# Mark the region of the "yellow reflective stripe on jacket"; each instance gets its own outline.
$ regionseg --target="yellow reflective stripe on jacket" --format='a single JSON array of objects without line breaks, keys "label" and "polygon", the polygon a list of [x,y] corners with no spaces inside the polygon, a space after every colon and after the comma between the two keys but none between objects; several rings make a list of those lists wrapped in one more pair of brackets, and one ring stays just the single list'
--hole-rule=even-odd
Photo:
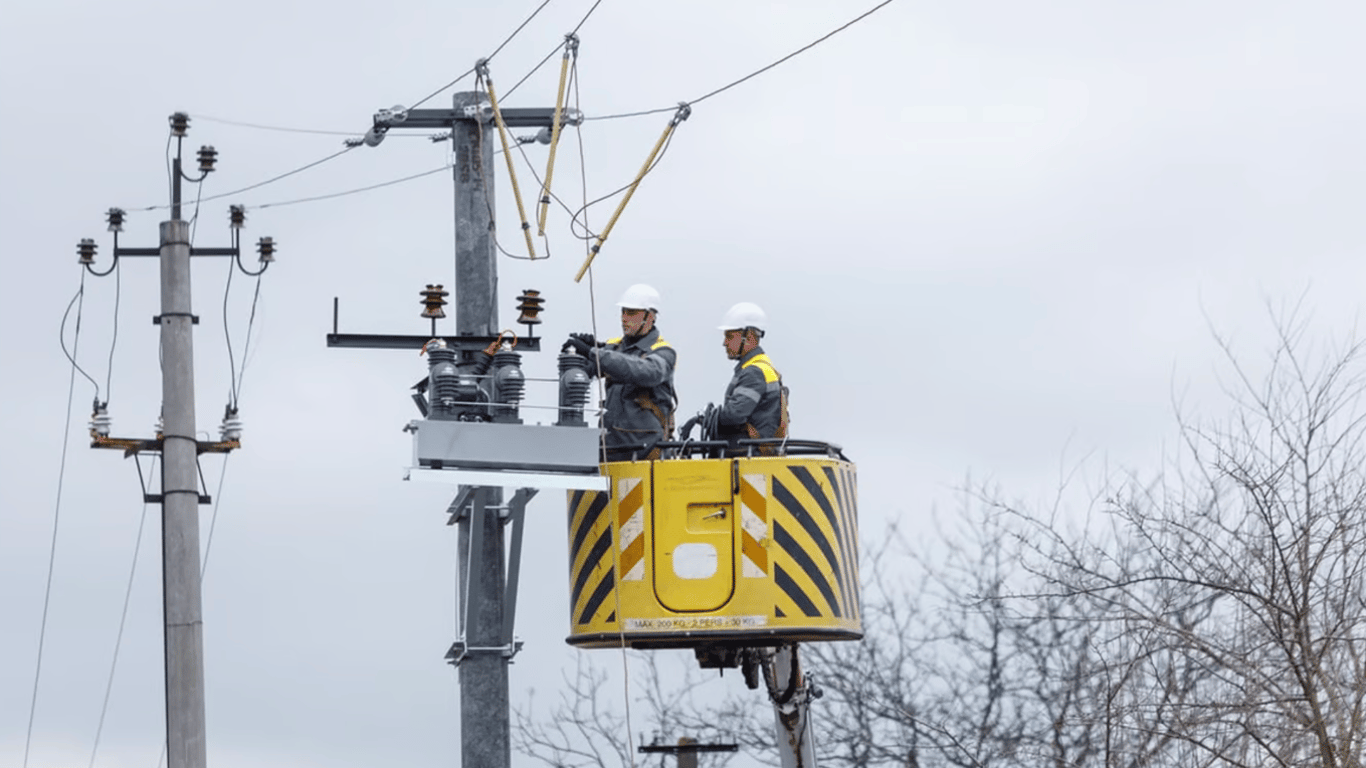
[{"label": "yellow reflective stripe on jacket", "polygon": [[604,343],[611,344],[620,344],[622,341],[622,337],[617,337],[609,339]]},{"label": "yellow reflective stripe on jacket", "polygon": [[664,348],[671,348],[671,345],[661,337],[651,346],[651,351],[653,351],[663,347]]},{"label": "yellow reflective stripe on jacket", "polygon": [[772,365],[766,354],[761,354],[755,356],[741,366],[742,368],[747,368],[751,366],[756,366],[762,371],[766,384],[771,384],[780,380],[780,376],[776,370]]}]

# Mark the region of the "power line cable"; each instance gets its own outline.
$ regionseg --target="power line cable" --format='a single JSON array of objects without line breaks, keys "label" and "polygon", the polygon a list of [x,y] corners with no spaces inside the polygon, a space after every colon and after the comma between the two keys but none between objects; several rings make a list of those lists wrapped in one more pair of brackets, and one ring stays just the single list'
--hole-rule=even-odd
[{"label": "power line cable", "polygon": [[229,312],[229,300],[232,281],[237,268],[235,262],[229,261],[228,274],[225,281],[225,285],[222,310],[223,327],[230,368],[230,389],[229,393],[230,407],[236,407],[237,399],[237,381],[235,357],[233,351],[230,333]]},{"label": "power line cable", "polygon": [[[148,503],[144,500],[142,507],[139,525],[120,619],[112,656],[111,665],[89,764],[90,768],[94,768],[99,745],[105,721],[113,685],[133,589],[138,560],[146,522]],[[156,459],[154,455],[149,472],[154,471]]]},{"label": "power line cable", "polygon": [[[79,369],[73,354],[78,350],[81,312],[78,308],[72,353],[67,355],[72,364],[69,386],[55,503],[52,534],[40,627],[39,642],[25,743],[23,768],[27,768],[31,749],[33,727],[35,719],[46,633],[46,626],[49,613],[59,529],[61,503],[68,452],[76,373]],[[85,272],[82,268],[81,286],[71,304],[80,303],[82,307]],[[63,316],[61,335],[63,336],[67,315]],[[61,347],[66,351],[64,338]],[[67,314],[71,308],[69,304]]]},{"label": "power line cable", "polygon": [[537,64],[519,80],[502,96],[502,100],[506,100],[523,84],[538,71],[548,62],[564,47],[564,42],[557,45]]},{"label": "power line cable", "polygon": [[112,371],[118,333],[119,314],[121,298],[121,273],[116,259],[115,264],[115,296],[109,357],[107,369],[106,385],[104,391],[106,403],[111,396],[112,386]]},{"label": "power line cable", "polygon": [[242,365],[238,375],[237,389],[239,397],[246,370],[250,361],[249,353],[251,349],[252,332],[257,314],[257,308],[261,290],[261,279],[258,275],[254,292],[243,350]]},{"label": "power line cable", "polygon": [[[95,389],[95,399],[99,400],[100,390],[97,382],[76,362],[75,354],[79,339],[81,315],[83,300],[85,273],[83,269],[80,287],[69,303],[63,316],[59,333],[59,339],[63,353],[72,364],[74,371],[79,371],[83,377],[89,381]],[[75,331],[72,349],[68,352],[65,339],[65,328],[73,307],[77,308]]]},{"label": "power line cable", "polygon": [[[332,160],[353,150],[355,146],[348,146],[322,158],[286,172],[277,175],[260,182],[230,191],[203,198],[196,202],[207,202],[220,199],[256,189],[276,182],[310,169]],[[170,207],[169,205],[154,205],[131,209],[133,210],[148,211],[166,209]]]},{"label": "power line cable", "polygon": [[453,163],[448,163],[443,166],[400,178],[366,186],[317,196],[266,203],[250,207],[257,209],[285,206],[330,199],[373,190],[414,180],[448,170],[453,167]]},{"label": "power line cable", "polygon": [[[301,134],[333,136],[341,136],[351,138],[356,138],[365,132],[337,130],[315,129],[271,125],[253,122],[233,120],[197,114],[193,114],[194,119],[238,127],[268,131]],[[423,138],[421,134],[411,133],[396,134],[402,138]]]},{"label": "power line cable", "polygon": [[[528,79],[543,66],[558,52],[564,47],[565,43],[561,42],[553,49],[534,67],[504,94],[503,99],[507,99]],[[567,37],[575,36],[602,2],[602,0],[596,0],[572,30]]]},{"label": "power line cable", "polygon": [[224,454],[224,459],[220,471],[220,476],[215,493],[212,513],[205,544],[200,579],[202,584],[206,572],[215,532],[228,460],[232,454]]},{"label": "power line cable", "polygon": [[[778,66],[825,41],[871,15],[895,0],[884,0],[865,12],[822,36],[763,67],[686,103],[694,105],[733,88]],[[655,109],[593,117],[585,117],[584,121],[620,119],[673,111],[677,107],[662,107]]]},{"label": "power line cable", "polygon": [[341,131],[278,126],[220,118],[196,113],[192,115],[195,119],[232,126],[270,131],[303,134],[354,137],[359,134],[354,131]]},{"label": "power line cable", "polygon": [[858,16],[808,44],[757,70],[691,101],[689,103],[695,105],[741,84],[780,65],[823,42],[888,5],[895,0],[884,0]]},{"label": "power line cable", "polygon": [[[491,60],[507,45],[548,5],[551,0],[543,0],[539,6],[490,54],[482,60],[486,63]],[[415,109],[446,90],[452,87],[476,71],[476,67],[472,67],[453,80],[437,89],[410,106],[409,109]]]},{"label": "power line cable", "polygon": [[602,2],[602,0],[596,0],[585,15],[580,20],[571,32],[570,35],[575,34],[579,31]]}]

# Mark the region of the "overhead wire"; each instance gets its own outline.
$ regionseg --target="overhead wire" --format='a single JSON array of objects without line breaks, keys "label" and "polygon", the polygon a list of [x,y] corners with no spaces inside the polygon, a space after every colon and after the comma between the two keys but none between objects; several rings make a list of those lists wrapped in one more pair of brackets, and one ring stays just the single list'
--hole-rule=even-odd
[{"label": "overhead wire", "polygon": [[[71,363],[74,371],[79,371],[83,377],[91,383],[95,390],[95,399],[99,400],[100,390],[98,382],[78,364],[75,358],[76,348],[78,344],[83,303],[85,272],[83,268],[80,286],[64,312],[59,332],[59,339],[63,353]],[[72,350],[67,349],[65,337],[65,329],[73,307],[77,308],[75,331]]]},{"label": "overhead wire", "polygon": [[[256,189],[271,184],[328,162],[353,150],[355,146],[348,146],[322,158],[256,183],[227,192],[217,194],[202,198],[201,202],[207,202],[220,199]],[[130,208],[130,210],[147,211],[166,209],[171,206],[167,204]]]},{"label": "overhead wire", "polygon": [[353,137],[358,134],[354,131],[343,131],[299,128],[295,127],[276,126],[244,121],[240,121],[210,116],[194,112],[191,116],[195,119],[232,126],[279,132],[318,135],[327,135]]},{"label": "overhead wire", "polygon": [[112,388],[112,372],[118,333],[119,314],[121,299],[121,272],[118,268],[118,261],[116,257],[114,266],[115,278],[115,292],[110,349],[106,375],[106,385],[104,391],[104,395],[106,402],[110,399]]},{"label": "overhead wire", "polygon": [[[112,656],[111,665],[89,763],[90,768],[94,768],[111,695],[124,632],[131,599],[147,514],[148,504],[144,497],[123,604]],[[149,472],[154,471],[156,457],[154,455]]]},{"label": "overhead wire", "polygon": [[[896,0],[884,0],[856,17],[807,44],[766,65],[735,80],[685,103],[695,105],[731,89],[774,68],[822,43],[895,1]],[[585,117],[583,121],[599,121],[628,118],[662,113],[674,110],[677,107],[660,107],[660,108],[592,117]]]},{"label": "overhead wire", "polygon": [[[31,751],[33,727],[35,721],[46,635],[46,625],[49,614],[60,523],[60,512],[70,435],[76,373],[80,369],[75,360],[75,354],[78,350],[85,275],[85,269],[81,269],[81,286],[72,301],[72,305],[78,304],[72,352],[66,355],[73,365],[69,379],[68,397],[57,481],[52,532],[40,625],[39,641],[24,749],[23,768],[27,768]],[[71,308],[68,304],[67,312],[63,317],[60,334],[64,336],[65,324]],[[63,337],[62,348],[66,352],[65,341]],[[98,398],[98,384],[95,385]]]},{"label": "overhead wire", "polygon": [[[482,60],[486,63],[491,60],[508,44],[548,5],[551,0],[543,0],[540,5],[487,56]],[[410,106],[409,109],[417,108],[444,91],[452,87],[468,76],[475,73],[477,67],[471,67],[451,81],[430,93]]]},{"label": "overhead wire", "polygon": [[[636,765],[631,708],[629,659],[627,655],[623,622],[618,621],[623,677],[623,694],[626,724],[627,750],[632,768]],[[581,129],[575,132],[580,164],[581,193],[585,205],[579,210],[583,213],[585,230],[589,229],[588,218],[586,152]],[[590,325],[595,341],[598,335],[595,286],[591,263],[588,269],[590,309]],[[593,355],[600,404],[605,401],[605,385],[602,373],[600,356]],[[575,59],[570,80],[574,91],[575,109],[581,109],[581,96],[577,71],[577,59]],[[620,588],[613,590],[616,604],[615,611],[618,617],[622,617]],[[619,547],[612,547],[615,571],[620,572]],[[600,449],[604,458],[606,453],[605,430],[599,430]],[[586,257],[592,254],[588,237],[583,240]],[[590,12],[598,6],[596,2]],[[609,486],[608,493],[613,491]]]}]

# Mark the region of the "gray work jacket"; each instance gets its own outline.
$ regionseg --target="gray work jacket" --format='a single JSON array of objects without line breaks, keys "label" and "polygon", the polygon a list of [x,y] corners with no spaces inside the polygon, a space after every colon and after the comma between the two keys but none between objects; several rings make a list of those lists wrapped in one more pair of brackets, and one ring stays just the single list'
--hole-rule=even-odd
[{"label": "gray work jacket", "polygon": [[785,437],[786,433],[782,403],[782,382],[780,376],[761,347],[757,346],[738,361],[718,418],[720,436],[727,439]]},{"label": "gray work jacket", "polygon": [[606,430],[605,444],[609,452],[608,461],[629,458],[629,449],[671,438],[676,400],[673,377],[677,356],[675,350],[661,338],[657,327],[643,336],[627,339],[617,338],[609,340],[598,352],[599,364],[606,383],[606,398],[603,426]]}]

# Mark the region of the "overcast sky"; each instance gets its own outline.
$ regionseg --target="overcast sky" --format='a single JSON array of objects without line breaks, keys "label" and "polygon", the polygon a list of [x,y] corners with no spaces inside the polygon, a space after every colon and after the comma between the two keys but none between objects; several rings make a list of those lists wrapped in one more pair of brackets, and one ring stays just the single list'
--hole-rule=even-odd
[{"label": "overcast sky", "polygon": [[[730,303],[758,301],[772,317],[766,347],[791,388],[794,434],[841,443],[858,463],[864,536],[894,520],[929,531],[966,475],[997,478],[1013,496],[1046,495],[1062,468],[1086,456],[1113,466],[1154,467],[1173,431],[1172,401],[1218,404],[1211,325],[1251,358],[1271,343],[1266,307],[1303,304],[1318,338],[1350,333],[1362,307],[1366,112],[1361,3],[1223,1],[1120,3],[901,0],[797,59],[697,106],[621,218],[594,269],[599,323],[609,328],[623,287],[649,281],[665,295],[659,325],[678,350],[681,417],[720,397],[730,373],[715,326]],[[102,213],[115,204],[130,211],[123,245],[154,246],[166,199],[166,115],[181,109],[194,116],[186,152],[211,143],[221,155],[204,197],[251,185],[336,152],[343,137],[252,129],[213,120],[362,133],[377,108],[415,103],[487,55],[537,4],[409,1],[400,5],[247,0],[233,4],[12,2],[0,27],[0,214],[8,268],[1,283],[0,472],[0,764],[22,764],[64,440],[70,438],[30,766],[88,765],[143,507],[133,462],[86,446],[92,385],[77,377],[71,426],[64,431],[70,368],[57,343],[62,312],[82,282],[74,245],[93,236],[104,268],[113,248]],[[362,148],[280,182],[201,205],[196,245],[227,245],[227,204],[250,207],[246,240],[274,236],[280,259],[265,276],[242,387],[243,449],[229,459],[204,588],[210,760],[213,765],[299,766],[453,765],[458,759],[457,680],[441,658],[454,636],[454,530],[444,525],[450,489],[401,482],[411,445],[401,426],[416,415],[406,390],[425,370],[414,353],[326,349],[333,296],[340,297],[343,332],[422,333],[417,291],[453,275],[452,185],[449,173],[321,202],[268,206],[392,180],[444,165],[448,145],[395,133],[378,148]],[[592,117],[692,100],[793,50],[873,5],[853,0],[651,3],[605,0],[581,31],[581,108]],[[108,398],[117,436],[149,436],[159,408],[154,261],[125,261],[112,366],[115,278],[87,278],[78,359]],[[161,736],[159,553],[155,507],[150,507],[98,766],[154,766]],[[549,491],[532,503],[518,633],[527,643],[511,672],[514,701],[553,693],[577,653],[562,643],[568,628],[563,500]],[[664,114],[585,124],[583,174],[572,134],[561,148],[555,188],[571,202],[628,182],[669,119]],[[589,286],[571,281],[583,253],[562,210],[552,212],[549,261],[499,261],[504,325],[523,287],[544,291],[546,336],[590,329]],[[230,384],[223,318],[226,260],[194,261],[198,420],[215,438]],[[500,88],[510,88],[580,20],[590,0],[555,0],[489,65]],[[254,283],[237,275],[227,307],[239,364]],[[557,59],[508,99],[507,106],[552,106]],[[503,246],[521,254],[514,207],[500,156],[498,202]],[[203,471],[215,494],[223,460],[206,456]],[[554,356],[543,353],[528,369],[548,376]],[[523,194],[536,186],[518,157]]]}]

